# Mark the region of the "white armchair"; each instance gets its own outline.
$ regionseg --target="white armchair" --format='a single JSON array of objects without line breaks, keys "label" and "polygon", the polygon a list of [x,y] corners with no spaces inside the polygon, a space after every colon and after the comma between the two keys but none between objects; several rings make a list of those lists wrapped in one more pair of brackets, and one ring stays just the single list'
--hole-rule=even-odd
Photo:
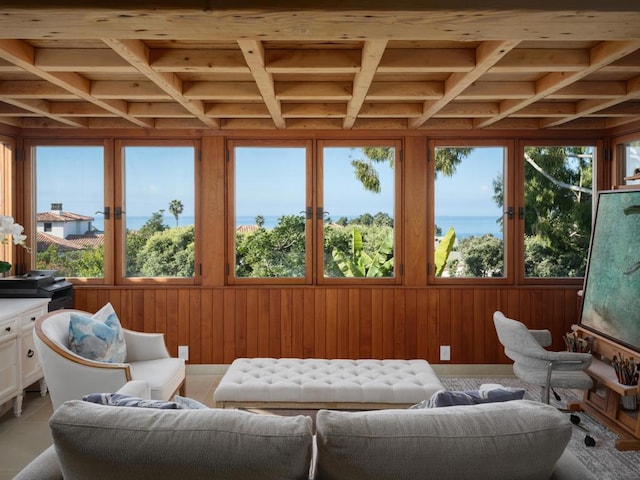
[{"label": "white armchair", "polygon": [[69,349],[69,325],[71,311],[91,316],[93,314],[77,310],[57,310],[49,313],[39,318],[35,323],[34,334],[35,343],[51,398],[54,410],[67,400],[79,399],[86,394],[100,392],[116,392],[130,380],[143,380],[149,385],[151,399],[170,400],[178,391],[184,395],[185,367],[184,360],[170,357],[164,342],[164,335],[157,333],[142,333],[123,329],[127,354],[125,363],[109,363],[90,360],[76,354]]}]

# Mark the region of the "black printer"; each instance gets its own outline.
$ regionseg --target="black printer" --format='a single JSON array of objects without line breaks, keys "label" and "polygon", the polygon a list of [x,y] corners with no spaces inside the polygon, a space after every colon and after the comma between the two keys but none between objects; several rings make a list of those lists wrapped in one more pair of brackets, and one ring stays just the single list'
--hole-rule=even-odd
[{"label": "black printer", "polygon": [[73,308],[73,285],[62,277],[55,277],[56,270],[34,270],[22,275],[6,277],[0,278],[0,298],[51,298],[50,302],[48,306],[48,311],[52,311],[64,308]]}]

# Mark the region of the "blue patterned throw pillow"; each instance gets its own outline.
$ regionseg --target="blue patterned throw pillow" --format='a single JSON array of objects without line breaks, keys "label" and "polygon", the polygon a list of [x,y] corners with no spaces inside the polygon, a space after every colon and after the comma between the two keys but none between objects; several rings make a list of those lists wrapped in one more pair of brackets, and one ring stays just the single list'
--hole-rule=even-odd
[{"label": "blue patterned throw pillow", "polygon": [[70,313],[69,334],[69,344],[71,351],[87,359],[111,363],[123,363],[126,359],[126,346],[123,331],[119,320],[111,304],[107,303],[102,309],[92,316],[74,312]]},{"label": "blue patterned throw pillow", "polygon": [[433,394],[431,398],[409,408],[434,408],[461,405],[473,405],[483,403],[503,402],[523,399],[526,392],[524,389],[503,387],[502,385],[482,385],[479,390],[459,391],[440,390]]},{"label": "blue patterned throw pillow", "polygon": [[136,407],[166,409],[208,409],[207,406],[193,399],[176,395],[173,401],[168,401],[145,399],[125,394],[111,393],[92,393],[82,397],[82,400],[93,403],[104,405],[124,407]]}]

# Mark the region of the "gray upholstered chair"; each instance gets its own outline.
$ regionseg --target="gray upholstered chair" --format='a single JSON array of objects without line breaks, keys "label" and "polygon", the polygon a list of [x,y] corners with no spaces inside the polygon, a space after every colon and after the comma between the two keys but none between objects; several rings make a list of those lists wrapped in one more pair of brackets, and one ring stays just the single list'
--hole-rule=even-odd
[{"label": "gray upholstered chair", "polygon": [[179,391],[184,395],[185,371],[185,363],[182,359],[170,357],[166,347],[163,334],[155,333],[144,333],[123,329],[126,346],[126,357],[124,363],[109,363],[90,360],[74,353],[69,346],[69,333],[70,313],[75,312],[88,315],[93,314],[77,310],[57,310],[41,317],[35,322],[34,333],[35,346],[41,362],[54,410],[67,400],[81,399],[83,395],[99,392],[115,392],[131,380],[142,380],[148,384],[151,398],[158,400],[169,400]]},{"label": "gray upholstered chair", "polygon": [[[541,402],[549,404],[551,391],[555,388],[586,390],[593,386],[593,380],[585,371],[591,364],[593,358],[590,353],[558,352],[550,351],[543,348],[552,345],[551,334],[549,330],[530,330],[522,323],[516,320],[508,318],[500,311],[495,311],[493,318],[499,341],[504,347],[504,351],[507,357],[514,361],[513,370],[515,375],[524,382],[542,387]],[[583,430],[587,431],[578,425],[581,420],[573,413],[570,421]],[[595,445],[594,439],[588,435],[584,440],[588,447]]]}]

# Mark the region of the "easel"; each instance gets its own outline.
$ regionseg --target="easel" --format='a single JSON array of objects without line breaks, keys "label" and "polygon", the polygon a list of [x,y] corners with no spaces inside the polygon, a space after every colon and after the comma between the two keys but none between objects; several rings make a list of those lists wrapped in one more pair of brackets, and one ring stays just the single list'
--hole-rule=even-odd
[{"label": "easel", "polygon": [[611,340],[578,326],[575,333],[580,337],[585,338],[590,336],[594,338],[593,352],[594,358],[592,364],[587,371],[594,381],[594,385],[591,389],[584,392],[583,402],[578,404],[574,403],[569,405],[569,409],[576,410],[583,409],[609,428],[619,436],[615,443],[617,450],[640,450],[640,421],[637,408],[633,410],[623,409],[622,398],[640,395],[640,391],[637,385],[631,386],[618,383],[616,375],[611,363],[612,356],[621,354],[627,357],[638,357],[637,353]]}]

